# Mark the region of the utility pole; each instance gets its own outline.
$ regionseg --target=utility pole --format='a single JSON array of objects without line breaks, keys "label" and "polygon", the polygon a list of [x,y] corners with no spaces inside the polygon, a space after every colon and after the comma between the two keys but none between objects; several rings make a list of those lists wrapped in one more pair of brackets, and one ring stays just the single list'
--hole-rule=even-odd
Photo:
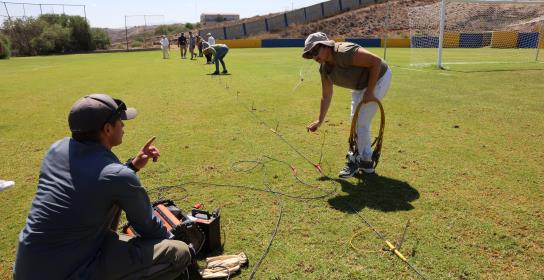
[{"label": "utility pole", "polygon": [[129,50],[128,34],[127,23],[127,17],[125,14],[125,33],[126,45],[126,49],[128,53]]}]

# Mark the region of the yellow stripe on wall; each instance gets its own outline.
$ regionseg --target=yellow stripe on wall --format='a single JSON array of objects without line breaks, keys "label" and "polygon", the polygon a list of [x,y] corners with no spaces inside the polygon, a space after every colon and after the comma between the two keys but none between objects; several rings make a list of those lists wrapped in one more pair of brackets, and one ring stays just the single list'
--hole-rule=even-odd
[{"label": "yellow stripe on wall", "polygon": [[[410,47],[410,39],[408,38],[388,38],[387,41],[387,47],[393,47],[406,48]],[[381,47],[384,47],[384,41],[385,41],[382,37],[381,42]]]},{"label": "yellow stripe on wall", "polygon": [[217,45],[218,44],[225,44],[230,48],[261,48],[261,40],[257,39],[236,39],[234,40],[216,40]]},{"label": "yellow stripe on wall", "polygon": [[514,31],[494,31],[496,32],[492,32],[491,45],[492,48],[516,48],[517,46],[518,32]]},{"label": "yellow stripe on wall", "polygon": [[460,42],[460,33],[454,32],[446,32],[444,35],[444,39],[443,46],[446,48],[459,48]]}]

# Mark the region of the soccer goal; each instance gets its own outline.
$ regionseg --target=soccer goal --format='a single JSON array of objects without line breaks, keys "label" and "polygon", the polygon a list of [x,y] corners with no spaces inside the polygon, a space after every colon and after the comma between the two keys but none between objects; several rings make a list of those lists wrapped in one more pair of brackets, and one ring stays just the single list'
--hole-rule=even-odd
[{"label": "soccer goal", "polygon": [[409,8],[407,12],[410,26],[411,52],[410,65],[415,66],[421,66],[436,65],[441,68],[454,64],[528,63],[543,60],[540,48],[544,47],[544,0],[443,0],[431,4]]}]

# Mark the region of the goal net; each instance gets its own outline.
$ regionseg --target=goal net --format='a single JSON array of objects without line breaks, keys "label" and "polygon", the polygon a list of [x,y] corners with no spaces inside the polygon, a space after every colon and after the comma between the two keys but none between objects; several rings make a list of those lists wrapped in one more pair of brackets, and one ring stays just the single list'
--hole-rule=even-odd
[{"label": "goal net", "polygon": [[543,31],[544,15],[544,1],[540,0],[535,1],[497,0],[443,0],[429,5],[408,8],[408,15],[410,27],[411,51],[411,57],[410,62],[412,66],[421,66],[436,65],[441,68],[454,64],[515,63],[524,63],[542,61],[540,50],[544,44]]}]

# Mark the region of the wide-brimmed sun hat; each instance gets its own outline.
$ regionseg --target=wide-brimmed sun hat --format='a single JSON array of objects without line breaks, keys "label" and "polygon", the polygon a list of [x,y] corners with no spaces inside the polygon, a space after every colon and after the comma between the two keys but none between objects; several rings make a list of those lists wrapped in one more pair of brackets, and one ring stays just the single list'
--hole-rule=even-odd
[{"label": "wide-brimmed sun hat", "polygon": [[319,45],[323,45],[331,47],[334,47],[335,43],[335,41],[333,40],[329,40],[326,34],[322,32],[311,33],[306,39],[302,57],[307,59],[311,59],[313,57],[310,55],[310,51],[316,46]]}]

